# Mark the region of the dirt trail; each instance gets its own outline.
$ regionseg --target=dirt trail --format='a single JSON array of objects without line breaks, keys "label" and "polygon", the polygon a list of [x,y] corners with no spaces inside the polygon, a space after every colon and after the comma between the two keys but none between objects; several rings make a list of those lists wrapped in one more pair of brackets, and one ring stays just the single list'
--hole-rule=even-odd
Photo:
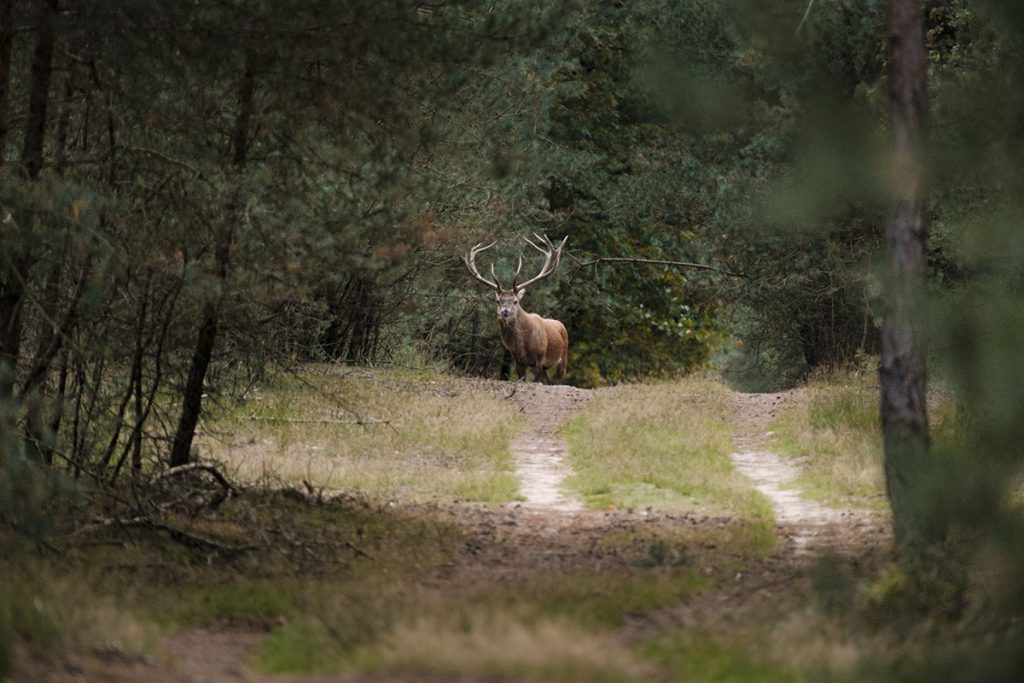
[{"label": "dirt trail", "polygon": [[557,431],[586,404],[591,395],[590,391],[568,386],[551,386],[519,384],[511,397],[528,421],[529,428],[510,445],[517,475],[520,481],[520,491],[525,499],[523,507],[537,510],[567,513],[577,512],[583,509],[583,502],[564,489],[564,479],[572,473],[568,461],[568,445]]},{"label": "dirt trail", "polygon": [[[431,514],[448,514],[463,530],[465,541],[461,561],[423,577],[424,585],[446,590],[475,584],[496,585],[513,580],[526,572],[574,572],[584,565],[590,572],[622,567],[628,555],[606,547],[603,540],[612,529],[642,544],[645,532],[659,527],[729,525],[730,520],[618,510],[585,510],[582,501],[565,490],[565,478],[571,474],[567,445],[557,431],[586,405],[595,392],[565,386],[503,385],[496,386],[527,420],[528,428],[511,446],[524,501],[500,506],[474,505],[433,506]],[[773,502],[782,540],[773,556],[738,573],[734,580],[705,591],[678,606],[637,616],[622,630],[621,637],[628,640],[684,625],[704,629],[762,605],[771,608],[802,574],[801,566],[811,551],[839,543],[852,555],[864,547],[877,547],[885,534],[876,520],[856,512],[833,510],[805,500],[787,486],[798,473],[794,466],[770,451],[765,430],[795,394],[733,394],[731,419],[737,451],[732,457],[736,465]],[[382,681],[471,680],[378,674],[315,676],[275,676],[251,671],[244,662],[265,634],[225,628],[213,631],[185,630],[165,637],[157,662],[79,659],[60,670],[42,672],[28,680],[55,682],[107,681],[117,683],[141,680],[170,683],[222,682],[261,683],[339,681],[378,683]]]},{"label": "dirt trail", "polygon": [[795,464],[770,450],[768,426],[794,400],[798,400],[803,392],[795,390],[787,392],[767,394],[734,393],[732,397],[732,421],[736,451],[731,456],[734,466],[751,480],[755,488],[771,501],[783,540],[787,541],[786,549],[798,556],[812,556],[827,549],[832,550],[843,545],[843,536],[850,534],[885,536],[886,532],[883,523],[871,511],[833,508],[803,497],[795,487],[795,481],[801,472]]}]

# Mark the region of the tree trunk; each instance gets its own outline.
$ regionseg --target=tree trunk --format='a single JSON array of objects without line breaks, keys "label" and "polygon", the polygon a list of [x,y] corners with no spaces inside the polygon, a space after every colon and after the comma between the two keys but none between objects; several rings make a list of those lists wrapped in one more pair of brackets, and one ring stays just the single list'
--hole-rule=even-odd
[{"label": "tree trunk", "polygon": [[55,34],[55,26],[57,18],[57,0],[39,0],[39,14],[37,24],[37,40],[33,56],[30,75],[29,105],[22,156],[22,164],[25,177],[32,181],[37,178],[42,167],[50,83],[52,75]]},{"label": "tree trunk", "polygon": [[926,267],[927,222],[924,159],[927,107],[927,68],[922,11],[919,0],[887,0],[887,35],[889,42],[889,90],[893,153],[890,169],[893,204],[886,228],[888,294],[881,337],[880,384],[880,408],[884,441],[886,484],[893,515],[896,540],[902,546],[916,546],[941,541],[945,530],[928,522],[920,503],[920,477],[927,462],[929,447],[929,431],[926,407],[926,376],[924,342],[917,311]]},{"label": "tree trunk", "polygon": [[9,111],[11,71],[13,52],[14,25],[13,10],[13,0],[0,0],[0,167],[4,165],[9,127]]},{"label": "tree trunk", "polygon": [[[170,467],[188,464],[191,458],[191,449],[202,406],[202,397],[204,385],[218,331],[221,304],[234,242],[234,222],[239,212],[237,198],[231,200],[233,205],[228,208],[228,224],[219,231],[215,251],[216,275],[222,290],[204,304],[201,324],[182,401],[182,409],[170,456]],[[247,58],[240,87],[238,109],[232,138],[233,152],[232,164],[239,175],[246,164],[255,81],[251,61]]]},{"label": "tree trunk", "polygon": [[[0,230],[6,253],[0,285],[0,400],[6,400],[13,395],[21,343],[24,299],[33,257],[23,244],[7,242],[12,233],[27,230],[34,219],[30,211],[22,210],[12,217],[0,217]],[[29,100],[21,162],[23,176],[30,182],[37,179],[42,166],[48,99],[52,70],[57,0],[40,0],[37,21],[37,40],[30,69]],[[5,56],[0,49],[0,64]]]}]

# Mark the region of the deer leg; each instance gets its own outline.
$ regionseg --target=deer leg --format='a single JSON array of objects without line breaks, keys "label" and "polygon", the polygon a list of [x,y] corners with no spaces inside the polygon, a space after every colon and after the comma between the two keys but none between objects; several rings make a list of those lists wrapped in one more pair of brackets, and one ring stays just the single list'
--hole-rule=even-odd
[{"label": "deer leg", "polygon": [[547,371],[542,364],[538,363],[535,368],[535,381],[547,385],[551,384],[548,376]]}]

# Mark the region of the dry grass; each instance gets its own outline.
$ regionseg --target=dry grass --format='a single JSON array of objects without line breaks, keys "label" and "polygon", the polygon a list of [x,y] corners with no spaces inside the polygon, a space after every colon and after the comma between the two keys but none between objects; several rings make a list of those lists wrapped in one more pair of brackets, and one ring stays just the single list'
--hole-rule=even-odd
[{"label": "dry grass", "polygon": [[764,528],[767,546],[774,535],[771,510],[767,500],[752,490],[749,481],[734,470],[729,455],[733,446],[729,417],[728,390],[720,383],[704,376],[669,382],[621,386],[606,390],[563,430],[570,443],[575,474],[568,483],[580,491],[589,504],[596,507],[639,508],[741,518]]},{"label": "dry grass", "polygon": [[432,672],[448,676],[457,675],[509,678],[526,681],[596,681],[620,682],[649,680],[649,669],[619,640],[610,633],[585,629],[567,620],[545,618],[530,623],[510,615],[480,611],[455,621],[442,615],[425,616],[397,626],[365,656],[375,661],[378,668]]},{"label": "dry grass", "polygon": [[885,506],[881,435],[878,414],[878,391],[869,377],[850,376],[844,384],[833,381],[811,383],[806,389],[806,395],[772,425],[780,452],[800,460],[801,473],[797,483],[807,496],[830,505],[878,508]]},{"label": "dry grass", "polygon": [[[879,390],[876,376],[863,372],[846,372],[818,379],[807,386],[803,396],[771,426],[779,452],[799,460],[802,473],[797,483],[806,496],[830,505],[882,509],[886,507],[881,428],[879,414]],[[952,438],[954,423],[952,399],[940,385],[933,385],[929,392],[929,416],[936,440]]]},{"label": "dry grass", "polygon": [[213,419],[207,421],[201,448],[214,459],[223,462],[241,481],[297,483],[305,481],[315,487],[331,490],[358,490],[375,499],[399,498],[408,501],[452,500],[496,502],[512,500],[517,497],[517,482],[512,474],[508,444],[525,425],[521,417],[509,411],[497,383],[462,381],[437,375],[374,371],[343,374],[310,373],[282,378],[275,385],[258,390],[245,402],[226,407]]},{"label": "dry grass", "polygon": [[3,564],[0,568],[0,624],[6,623],[18,640],[34,657],[48,658],[55,652],[96,652],[122,657],[137,657],[152,649],[159,639],[160,630],[153,621],[128,608],[112,595],[98,595],[81,574],[57,573],[39,562],[32,561],[22,564]]}]

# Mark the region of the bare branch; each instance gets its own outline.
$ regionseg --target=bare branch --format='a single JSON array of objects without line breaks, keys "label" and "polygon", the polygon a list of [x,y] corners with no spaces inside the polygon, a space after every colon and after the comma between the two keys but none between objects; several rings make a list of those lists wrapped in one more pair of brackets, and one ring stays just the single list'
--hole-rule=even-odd
[{"label": "bare branch", "polygon": [[363,418],[355,420],[319,419],[284,418],[268,417],[264,417],[253,414],[249,416],[251,421],[256,421],[278,423],[303,424],[326,424],[349,425],[357,425],[361,426],[370,425],[390,425],[392,421],[373,418]]},{"label": "bare branch", "polygon": [[809,0],[807,7],[799,24],[794,34],[794,36],[798,35],[806,22],[809,16],[813,6],[815,0]]},{"label": "bare branch", "polygon": [[660,265],[679,268],[687,268],[714,271],[732,277],[746,278],[746,274],[729,271],[705,264],[680,261],[622,257],[598,257],[587,261],[578,261],[576,271],[603,263],[625,263],[651,265]]},{"label": "bare branch", "polygon": [[212,476],[225,490],[230,492],[236,496],[239,492],[238,488],[233,484],[214,466],[206,463],[200,463],[194,462],[170,468],[153,478],[154,483],[179,475],[191,472],[200,471],[206,472]]}]

